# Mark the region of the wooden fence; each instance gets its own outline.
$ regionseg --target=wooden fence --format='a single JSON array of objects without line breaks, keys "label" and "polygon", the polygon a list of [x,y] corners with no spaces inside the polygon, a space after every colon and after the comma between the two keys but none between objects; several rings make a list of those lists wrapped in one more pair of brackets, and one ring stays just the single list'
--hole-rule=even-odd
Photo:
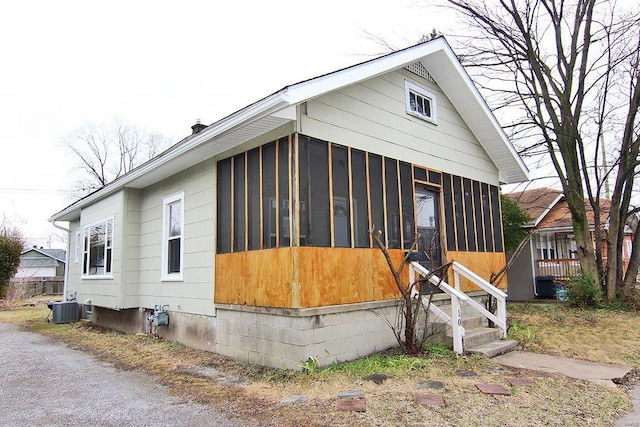
[{"label": "wooden fence", "polygon": [[11,279],[7,294],[7,299],[21,299],[41,295],[62,295],[64,286],[64,277],[26,277],[24,278],[15,278]]}]

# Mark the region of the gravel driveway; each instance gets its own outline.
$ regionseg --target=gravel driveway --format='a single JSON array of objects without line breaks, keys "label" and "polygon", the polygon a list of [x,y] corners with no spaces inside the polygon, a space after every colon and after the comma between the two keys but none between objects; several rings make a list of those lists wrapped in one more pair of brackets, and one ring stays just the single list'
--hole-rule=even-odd
[{"label": "gravel driveway", "polygon": [[231,420],[209,407],[182,400],[172,396],[150,376],[138,372],[118,371],[108,364],[40,335],[23,331],[14,325],[0,323],[0,414],[0,426],[76,426],[80,425],[103,426],[240,426],[240,420]]}]

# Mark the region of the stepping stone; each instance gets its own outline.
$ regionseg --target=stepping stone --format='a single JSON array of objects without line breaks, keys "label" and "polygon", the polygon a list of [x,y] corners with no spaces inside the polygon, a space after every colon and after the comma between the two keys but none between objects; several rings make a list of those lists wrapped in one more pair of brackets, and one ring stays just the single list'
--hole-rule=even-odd
[{"label": "stepping stone", "polygon": [[506,381],[510,383],[513,386],[534,386],[538,384],[534,381],[530,379],[526,378],[506,378]]},{"label": "stepping stone", "polygon": [[364,380],[372,381],[373,382],[379,385],[383,384],[383,382],[390,378],[386,375],[382,374],[372,374],[364,378]]},{"label": "stepping stone", "polygon": [[342,391],[337,393],[336,398],[339,399],[363,399],[364,397],[364,391],[360,390],[354,390],[352,391]]},{"label": "stepping stone", "polygon": [[445,402],[442,396],[438,395],[429,394],[425,394],[414,392],[413,395],[415,404],[424,405],[443,407],[445,406]]},{"label": "stepping stone", "polygon": [[480,383],[475,385],[482,393],[492,395],[511,395],[511,392],[499,385],[482,383]]},{"label": "stepping stone", "polygon": [[499,372],[497,373],[505,372],[506,370],[500,366],[487,366],[486,368],[485,366],[485,371],[490,372]]},{"label": "stepping stone", "polygon": [[423,381],[419,382],[418,387],[420,389],[425,389],[444,390],[445,386],[444,382],[431,380],[427,380],[429,381]]},{"label": "stepping stone", "polygon": [[462,370],[456,372],[456,375],[463,377],[475,377],[478,375],[473,371]]},{"label": "stepping stone", "polygon": [[344,398],[336,400],[335,411],[356,412],[366,412],[366,400],[362,398]]},{"label": "stepping stone", "polygon": [[305,395],[298,395],[296,396],[292,396],[282,400],[279,402],[282,404],[303,403],[308,401],[308,397]]}]

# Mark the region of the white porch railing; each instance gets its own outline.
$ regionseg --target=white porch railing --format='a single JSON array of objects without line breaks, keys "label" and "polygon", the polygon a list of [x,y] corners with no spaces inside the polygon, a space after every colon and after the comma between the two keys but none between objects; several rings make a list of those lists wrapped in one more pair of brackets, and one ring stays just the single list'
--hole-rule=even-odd
[{"label": "white porch railing", "polygon": [[[496,325],[501,331],[502,338],[506,337],[507,330],[506,313],[506,302],[507,294],[494,286],[455,260],[452,264],[454,275],[454,288],[433,274],[429,277],[430,273],[424,266],[413,260],[409,267],[409,275],[410,283],[414,282],[417,274],[424,277],[428,277],[430,282],[450,296],[452,308],[452,316],[448,315],[433,304],[429,304],[429,308],[434,314],[452,327],[454,351],[461,354],[464,352],[463,340],[465,332],[462,322],[462,313],[461,308],[462,304],[467,304]],[[496,314],[494,314],[465,294],[460,289],[460,275],[462,275],[486,292],[496,298],[497,304]],[[414,295],[418,295],[418,291],[414,289]]]}]

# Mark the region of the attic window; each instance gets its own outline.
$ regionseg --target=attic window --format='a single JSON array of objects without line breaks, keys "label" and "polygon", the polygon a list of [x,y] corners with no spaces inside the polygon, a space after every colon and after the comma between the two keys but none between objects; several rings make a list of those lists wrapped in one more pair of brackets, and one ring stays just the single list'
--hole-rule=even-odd
[{"label": "attic window", "polygon": [[416,84],[409,81],[405,81],[406,109],[407,113],[419,118],[437,124],[437,99],[436,94]]}]

